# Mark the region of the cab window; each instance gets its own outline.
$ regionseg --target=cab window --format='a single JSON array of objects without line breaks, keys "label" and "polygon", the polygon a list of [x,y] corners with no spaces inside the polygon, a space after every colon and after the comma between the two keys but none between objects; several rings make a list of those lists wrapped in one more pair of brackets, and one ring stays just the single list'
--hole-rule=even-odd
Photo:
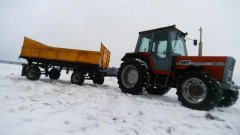
[{"label": "cab window", "polygon": [[139,52],[148,52],[150,47],[151,40],[152,36],[151,34],[145,34],[147,35],[142,35],[140,41]]}]

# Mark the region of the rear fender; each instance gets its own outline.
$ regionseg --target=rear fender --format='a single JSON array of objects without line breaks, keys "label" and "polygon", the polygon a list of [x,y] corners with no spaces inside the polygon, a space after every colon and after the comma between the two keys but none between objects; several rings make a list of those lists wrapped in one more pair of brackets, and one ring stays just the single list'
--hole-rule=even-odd
[{"label": "rear fender", "polygon": [[125,61],[129,59],[139,59],[145,62],[146,62],[146,65],[147,63],[149,70],[150,68],[150,72],[153,72],[153,67],[155,66],[151,63],[150,59],[151,61],[151,58],[149,54],[150,53],[143,52],[139,52],[141,53],[126,53],[125,56],[120,60]]},{"label": "rear fender", "polygon": [[126,53],[122,59],[120,60],[125,61],[129,59],[133,58],[146,59],[147,61],[146,54],[147,53]]}]

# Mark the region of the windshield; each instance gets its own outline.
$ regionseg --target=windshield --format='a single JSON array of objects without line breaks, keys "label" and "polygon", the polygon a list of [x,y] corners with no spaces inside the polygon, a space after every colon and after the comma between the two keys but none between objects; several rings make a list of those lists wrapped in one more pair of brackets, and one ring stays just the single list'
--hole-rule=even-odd
[{"label": "windshield", "polygon": [[183,37],[176,36],[175,40],[172,40],[172,53],[183,56],[186,56],[187,54],[186,50],[185,41]]}]

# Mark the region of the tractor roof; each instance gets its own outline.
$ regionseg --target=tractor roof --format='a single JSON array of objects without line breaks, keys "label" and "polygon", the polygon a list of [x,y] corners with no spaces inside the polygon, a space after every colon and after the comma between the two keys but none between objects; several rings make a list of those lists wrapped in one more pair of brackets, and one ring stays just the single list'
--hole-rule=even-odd
[{"label": "tractor roof", "polygon": [[167,31],[174,30],[182,34],[183,35],[187,35],[187,33],[185,33],[176,28],[176,25],[172,25],[172,26],[163,27],[155,29],[148,30],[140,32],[138,33],[141,34],[152,33],[160,31]]}]

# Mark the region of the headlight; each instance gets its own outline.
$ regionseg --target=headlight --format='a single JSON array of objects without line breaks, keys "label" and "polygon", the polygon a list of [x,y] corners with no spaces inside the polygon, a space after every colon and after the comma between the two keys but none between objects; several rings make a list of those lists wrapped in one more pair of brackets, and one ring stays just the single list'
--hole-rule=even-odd
[{"label": "headlight", "polygon": [[232,83],[233,69],[234,71],[235,59],[232,57],[227,57],[227,59],[224,70],[224,74],[223,81],[227,83]]},{"label": "headlight", "polygon": [[227,82],[227,83],[231,83],[232,81],[232,79],[233,71],[229,69],[227,73],[227,80],[226,78]]}]

